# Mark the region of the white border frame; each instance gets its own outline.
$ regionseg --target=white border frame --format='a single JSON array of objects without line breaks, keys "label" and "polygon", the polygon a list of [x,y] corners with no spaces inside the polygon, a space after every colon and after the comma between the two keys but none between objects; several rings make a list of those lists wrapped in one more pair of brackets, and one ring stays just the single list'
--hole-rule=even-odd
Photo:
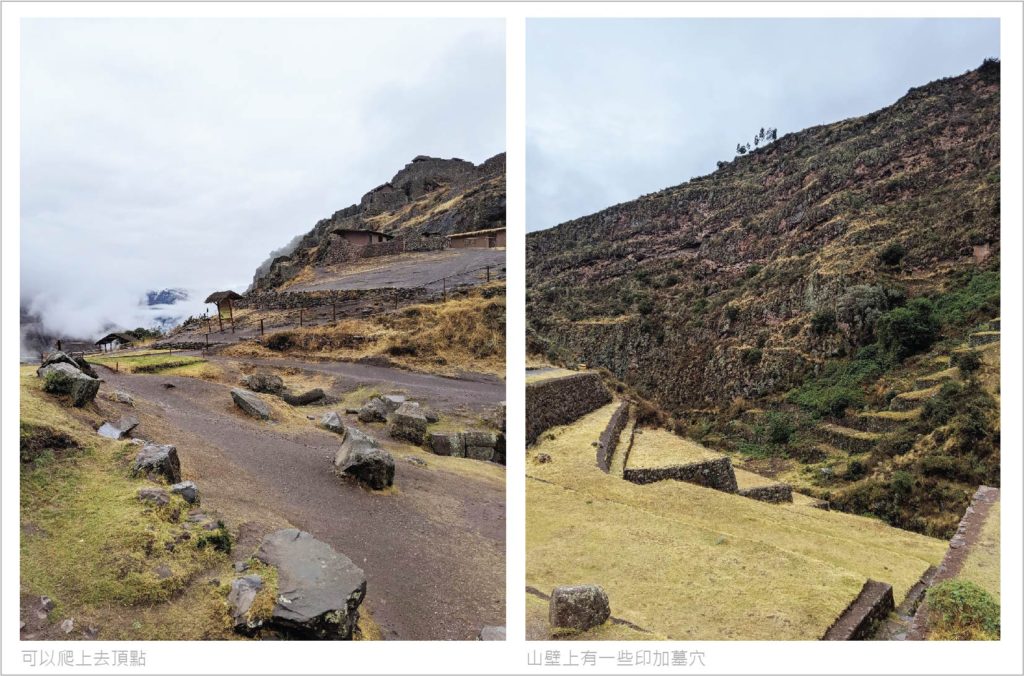
[{"label": "white border frame", "polygon": [[[527,17],[816,17],[996,17],[1001,19],[1002,99],[1002,260],[1011,263],[1022,250],[1022,74],[1022,6],[1016,3],[920,2],[888,3],[596,3],[355,3],[351,4],[235,2],[219,3],[7,3],[2,4],[2,282],[3,313],[2,334],[2,519],[3,605],[1,619],[3,673],[98,673],[103,670],[81,667],[52,671],[26,669],[21,663],[22,649],[141,649],[147,652],[147,667],[118,669],[115,673],[448,673],[576,673],[568,668],[527,667],[527,654],[533,650],[637,650],[639,643],[524,642],[525,511],[523,455],[509,452],[507,482],[507,642],[406,642],[398,647],[386,643],[226,642],[23,642],[18,639],[19,490],[17,453],[18,381],[14,368],[18,355],[20,184],[19,93],[20,19],[28,17],[506,17],[508,219],[510,226],[507,329],[509,449],[523,448],[524,372],[525,112],[525,24]],[[703,650],[708,666],[658,669],[658,673],[1021,673],[1022,487],[1022,362],[1021,265],[1003,265],[1002,439],[1003,453],[1002,569],[1003,641],[991,643],[662,642],[653,647],[662,650]],[[580,669],[579,673],[607,673],[608,669]],[[611,669],[640,673],[643,669]]]}]

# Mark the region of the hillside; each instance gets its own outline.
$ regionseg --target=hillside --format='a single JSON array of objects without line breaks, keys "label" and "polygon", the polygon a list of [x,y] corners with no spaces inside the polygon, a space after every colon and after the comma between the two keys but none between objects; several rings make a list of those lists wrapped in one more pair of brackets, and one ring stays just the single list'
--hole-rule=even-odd
[{"label": "hillside", "polygon": [[331,233],[340,229],[374,231],[402,237],[415,249],[424,241],[442,235],[501,227],[505,225],[505,154],[501,153],[478,165],[457,158],[445,159],[417,156],[388,182],[365,193],[359,203],[347,207],[316,223],[310,231],[260,266],[254,278],[253,289],[261,291],[277,289],[306,270],[336,262],[336,245]]},{"label": "hillside", "polygon": [[891,106],[872,114],[796,132],[724,164],[714,174],[527,236],[528,351],[559,364],[601,367],[673,416],[675,430],[736,455],[737,462],[793,483],[796,487],[847,511],[880,516],[893,525],[948,538],[977,484],[999,485],[998,379],[999,357],[999,63],[990,60],[976,70],[915,88]]}]

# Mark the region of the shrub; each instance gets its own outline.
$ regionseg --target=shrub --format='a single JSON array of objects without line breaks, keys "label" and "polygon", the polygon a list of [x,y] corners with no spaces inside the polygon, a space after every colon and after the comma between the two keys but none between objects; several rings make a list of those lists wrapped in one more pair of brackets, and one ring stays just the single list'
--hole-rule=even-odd
[{"label": "shrub", "polygon": [[764,436],[770,442],[774,444],[787,444],[791,439],[795,431],[795,427],[789,416],[778,412],[771,412],[764,416],[764,421],[760,427],[758,437]]},{"label": "shrub", "polygon": [[879,343],[884,350],[898,360],[902,360],[907,357],[925,350],[937,339],[939,332],[939,323],[935,315],[934,304],[927,298],[915,298],[906,305],[887,312],[878,319],[875,329]]},{"label": "shrub", "polygon": [[953,579],[938,583],[929,589],[926,596],[928,606],[931,629],[931,638],[935,640],[998,640],[1000,636],[1000,606],[988,592],[972,582],[965,580]]},{"label": "shrub", "polygon": [[952,360],[952,365],[958,368],[963,377],[968,378],[982,367],[982,362],[980,354],[977,351],[971,350],[963,353],[954,353]]},{"label": "shrub", "polygon": [[748,366],[755,366],[761,362],[763,355],[763,350],[756,348],[748,348],[743,351],[741,358],[743,363]]},{"label": "shrub", "polygon": [[849,289],[837,300],[836,311],[836,319],[849,327],[850,337],[857,344],[865,344],[872,341],[876,322],[889,307],[890,303],[890,298],[885,289],[880,286],[870,285],[857,285]]},{"label": "shrub", "polygon": [[908,497],[912,494],[914,482],[913,476],[908,472],[904,470],[898,470],[892,474],[890,481],[890,489],[893,496],[902,499]]},{"label": "shrub", "polygon": [[898,434],[882,436],[876,445],[876,452],[882,457],[892,457],[907,454],[913,447],[917,438],[913,433],[907,432],[903,432]]},{"label": "shrub", "polygon": [[834,332],[837,327],[837,317],[835,312],[831,310],[821,310],[813,314],[811,321],[811,329],[814,334],[820,336],[826,335]]},{"label": "shrub", "polygon": [[291,333],[287,332],[280,332],[267,337],[263,340],[263,344],[269,349],[276,351],[285,351],[293,346],[293,337]]},{"label": "shrub", "polygon": [[953,289],[942,294],[935,299],[936,316],[943,325],[964,325],[982,317],[990,317],[999,312],[1000,304],[1000,275],[998,271],[975,272],[968,278],[962,279]]},{"label": "shrub", "polygon": [[906,254],[906,250],[904,246],[897,242],[891,242],[878,252],[878,258],[884,265],[895,266],[903,259]]}]

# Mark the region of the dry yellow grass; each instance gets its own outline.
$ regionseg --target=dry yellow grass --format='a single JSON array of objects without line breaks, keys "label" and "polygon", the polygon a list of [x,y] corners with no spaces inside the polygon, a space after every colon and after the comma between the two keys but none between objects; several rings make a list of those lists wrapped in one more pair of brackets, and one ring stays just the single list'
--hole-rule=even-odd
[{"label": "dry yellow grass", "polygon": [[[937,563],[946,551],[944,542],[892,528],[874,519],[815,509],[807,505],[773,505],[681,482],[666,481],[640,487],[602,472],[594,465],[592,442],[596,440],[618,404],[612,403],[581,418],[573,425],[557,428],[527,453],[527,584],[542,590],[578,582],[600,583],[609,593],[614,615],[674,639],[817,639],[857,593],[867,577],[892,583],[899,602],[928,566]],[[532,460],[537,453],[548,453],[553,461],[541,464]]]},{"label": "dry yellow grass", "polygon": [[778,480],[773,479],[751,472],[734,467],[734,471],[738,487],[741,490],[749,488],[761,487],[773,485],[780,483]]},{"label": "dry yellow grass", "polygon": [[991,507],[978,539],[965,560],[958,577],[975,583],[989,593],[998,603],[1000,596],[1000,503],[996,502]]},{"label": "dry yellow grass", "polygon": [[581,372],[563,368],[551,368],[550,370],[546,370],[539,373],[530,374],[528,373],[525,379],[525,383],[534,383],[546,380],[565,377],[577,374]]},{"label": "dry yellow grass", "polygon": [[664,429],[637,428],[634,437],[633,446],[626,464],[627,468],[654,468],[692,464],[717,459],[723,456],[688,439],[676,435]]}]

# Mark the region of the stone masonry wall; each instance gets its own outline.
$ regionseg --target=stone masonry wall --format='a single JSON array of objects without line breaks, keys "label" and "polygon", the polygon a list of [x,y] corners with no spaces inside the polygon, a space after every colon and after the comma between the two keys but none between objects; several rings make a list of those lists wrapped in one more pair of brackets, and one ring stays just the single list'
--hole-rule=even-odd
[{"label": "stone masonry wall", "polygon": [[626,468],[622,478],[637,484],[645,484],[669,479],[687,482],[731,493],[737,492],[737,484],[730,458],[724,457],[712,460],[684,465],[654,468]]},{"label": "stone masonry wall", "polygon": [[334,302],[364,301],[371,302],[393,303],[397,300],[403,302],[427,299],[431,295],[427,290],[416,288],[380,288],[382,289],[335,290],[300,292],[263,292],[251,293],[240,300],[234,302],[234,306],[238,308],[279,309],[293,309],[328,305]]},{"label": "stone masonry wall", "polygon": [[790,503],[793,501],[792,496],[792,489],[790,485],[782,483],[772,485],[755,487],[738,491],[738,495],[757,500],[770,503]]},{"label": "stone masonry wall", "polygon": [[895,608],[892,586],[886,583],[868,579],[859,594],[826,632],[821,640],[861,640],[870,639],[878,628]]},{"label": "stone masonry wall", "polygon": [[597,465],[601,470],[607,473],[609,470],[611,458],[615,451],[620,436],[628,421],[630,407],[628,402],[623,401],[613,414],[608,424],[599,438],[596,457]]},{"label": "stone masonry wall", "polygon": [[533,444],[544,431],[554,426],[568,424],[611,401],[613,397],[604,384],[599,374],[595,372],[586,372],[560,378],[553,378],[534,383],[528,383],[526,387],[526,443]]}]

